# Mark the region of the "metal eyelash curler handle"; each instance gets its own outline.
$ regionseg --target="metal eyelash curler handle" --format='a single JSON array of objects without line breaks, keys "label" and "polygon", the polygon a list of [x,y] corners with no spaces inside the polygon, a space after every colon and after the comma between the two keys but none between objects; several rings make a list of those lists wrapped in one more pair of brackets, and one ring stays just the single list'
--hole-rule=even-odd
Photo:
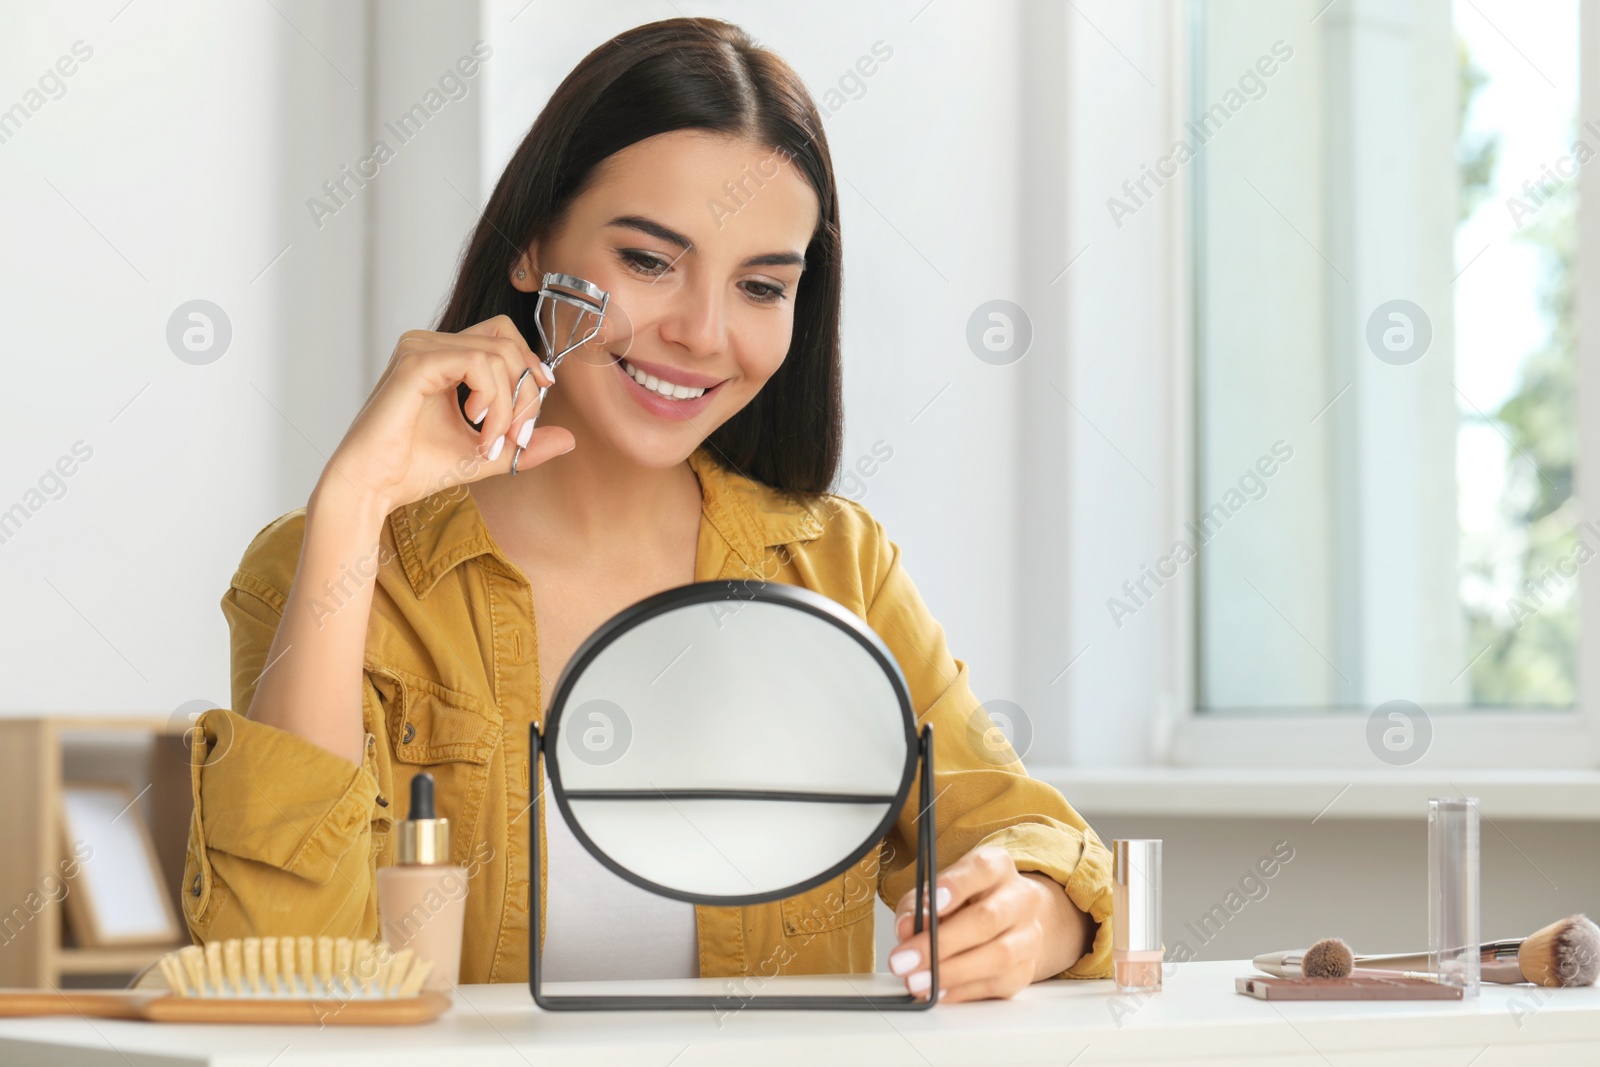
[{"label": "metal eyelash curler handle", "polygon": [[[549,272],[544,274],[535,307],[535,324],[543,350],[549,357],[540,356],[541,360],[552,372],[569,353],[593,340],[603,325],[609,302],[609,293],[584,279],[568,274]],[[556,343],[557,324],[555,304],[550,304],[550,329],[546,331],[544,311],[550,301],[571,306],[575,312],[573,322],[559,348]],[[458,400],[463,416],[474,429],[481,429],[482,422],[473,423],[466,413],[465,404],[470,391],[464,383],[458,387]],[[512,397],[513,418],[518,409],[517,403],[524,381],[532,375],[531,368],[524,370],[517,380]],[[536,427],[548,386],[539,386],[539,408],[528,424]],[[516,475],[523,447],[516,447],[511,461],[510,474]]]}]

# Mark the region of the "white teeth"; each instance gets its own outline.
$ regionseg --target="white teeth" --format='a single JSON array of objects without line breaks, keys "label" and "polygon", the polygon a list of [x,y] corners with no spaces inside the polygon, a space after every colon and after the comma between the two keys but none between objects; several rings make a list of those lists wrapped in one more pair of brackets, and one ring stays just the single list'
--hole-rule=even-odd
[{"label": "white teeth", "polygon": [[634,367],[625,360],[620,361],[625,372],[642,386],[667,398],[680,400],[697,398],[705,393],[707,389],[671,384]]}]

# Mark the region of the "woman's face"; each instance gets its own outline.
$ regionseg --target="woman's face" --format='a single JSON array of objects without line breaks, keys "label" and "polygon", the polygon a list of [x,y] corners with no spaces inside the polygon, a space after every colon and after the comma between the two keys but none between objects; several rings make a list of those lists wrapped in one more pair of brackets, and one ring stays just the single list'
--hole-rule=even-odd
[{"label": "woman's face", "polygon": [[[819,218],[819,201],[791,158],[780,150],[702,130],[680,130],[652,137],[621,150],[603,163],[590,187],[573,201],[561,228],[512,267],[512,283],[524,291],[536,292],[546,271],[577,275],[610,293],[605,325],[594,341],[564,357],[545,401],[546,422],[569,428],[582,448],[605,447],[642,466],[663,467],[680,462],[720,425],[747,404],[778,369],[789,348],[805,253]],[[574,312],[560,304],[559,335],[571,327]]]}]

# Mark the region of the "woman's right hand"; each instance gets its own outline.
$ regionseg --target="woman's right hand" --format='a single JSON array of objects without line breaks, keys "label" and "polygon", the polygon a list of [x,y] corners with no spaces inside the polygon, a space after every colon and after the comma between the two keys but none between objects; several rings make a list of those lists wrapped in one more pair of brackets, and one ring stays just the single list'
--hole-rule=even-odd
[{"label": "woman's right hand", "polygon": [[[414,329],[402,335],[385,370],[322,474],[325,486],[336,491],[353,490],[360,496],[379,503],[384,512],[462,483],[508,472],[520,438],[538,411],[539,387],[553,384],[553,377],[507,316],[500,315],[453,334]],[[566,428],[543,425],[532,430],[517,468],[523,471],[571,449],[576,441]],[[463,419],[456,388],[463,380],[470,389],[465,411],[483,427],[476,431]],[[532,373],[522,385],[514,412],[511,399],[520,375],[531,368]]]}]

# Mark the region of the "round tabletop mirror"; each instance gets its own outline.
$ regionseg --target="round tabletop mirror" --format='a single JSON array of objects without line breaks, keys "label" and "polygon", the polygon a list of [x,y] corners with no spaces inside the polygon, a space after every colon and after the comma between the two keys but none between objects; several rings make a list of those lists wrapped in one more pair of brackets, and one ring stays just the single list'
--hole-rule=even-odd
[{"label": "round tabletop mirror", "polygon": [[721,580],[678,587],[639,602],[610,619],[584,642],[561,675],[545,728],[542,746],[551,792],[579,841],[607,868],[654,893],[703,905],[744,905],[792,896],[837,875],[864,856],[889,830],[910,793],[919,747],[906,681],[890,651],[861,619],[830,599],[797,586]]}]

